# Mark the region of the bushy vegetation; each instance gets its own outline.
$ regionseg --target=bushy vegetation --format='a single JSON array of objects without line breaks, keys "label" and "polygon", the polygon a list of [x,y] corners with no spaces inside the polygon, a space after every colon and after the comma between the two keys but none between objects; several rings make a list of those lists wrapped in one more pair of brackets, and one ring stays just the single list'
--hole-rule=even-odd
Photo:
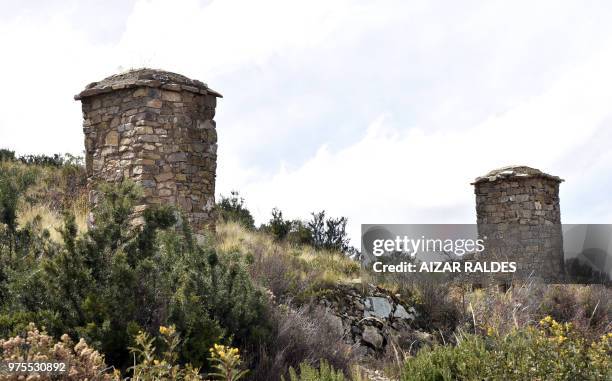
[{"label": "bushy vegetation", "polygon": [[249,210],[245,206],[244,198],[241,197],[237,191],[232,191],[230,196],[228,197],[221,195],[219,200],[216,205],[219,219],[223,222],[235,222],[247,229],[255,229],[254,220]]},{"label": "bushy vegetation", "polygon": [[420,351],[416,356],[408,359],[405,365],[403,380],[479,380],[483,379],[502,380],[604,380],[612,378],[612,369],[609,364],[612,354],[612,334],[607,334],[594,341],[588,341],[575,331],[571,323],[560,324],[548,316],[540,322],[538,326],[515,330],[505,335],[500,335],[491,331],[487,336],[462,334],[456,346],[438,346]]},{"label": "bushy vegetation", "polygon": [[83,338],[104,354],[113,365],[124,368],[130,363],[128,349],[131,338],[140,331],[156,334],[161,325],[174,325],[183,339],[178,350],[180,361],[206,367],[209,347],[224,340],[240,346],[254,346],[267,340],[270,331],[264,317],[266,301],[262,292],[250,279],[245,258],[237,253],[218,254],[212,244],[202,247],[197,245],[186,224],[180,229],[175,228],[175,211],[165,207],[147,209],[144,214],[144,225],[139,230],[130,225],[130,216],[140,195],[138,187],[128,182],[102,188],[100,201],[93,213],[96,225],[85,233],[78,234],[74,216],[67,213],[60,231],[62,242],[50,241],[47,229],[16,226],[13,205],[33,182],[24,177],[2,171],[2,179],[22,179],[16,184],[6,182],[12,191],[0,193],[4,210],[0,244],[2,267],[0,282],[0,334],[4,337],[17,333],[32,322],[45,326],[55,337],[67,332],[72,337]]},{"label": "bushy vegetation", "polygon": [[[350,255],[354,254],[356,250],[349,245],[349,239],[346,231],[347,217],[326,217],[325,211],[311,213],[311,219],[307,221],[296,219],[285,219],[281,210],[274,207],[271,212],[271,217],[269,221],[261,225],[258,230],[272,236],[278,242],[286,242],[295,246],[308,245],[320,250],[338,251]],[[236,191],[232,191],[229,197],[221,195],[216,207],[219,220],[226,223],[236,223],[249,230],[255,230],[254,220],[250,212],[246,207],[244,198]]]},{"label": "bushy vegetation", "polygon": [[[32,322],[44,327],[50,335],[57,338],[63,335],[89,343],[110,364],[136,379],[147,379],[146,372],[161,372],[153,361],[166,365],[165,369],[187,379],[198,368],[205,373],[218,363],[218,357],[210,356],[210,349],[221,343],[243,348],[245,364],[253,369],[250,379],[277,379],[304,360],[314,363],[323,358],[341,368],[348,369],[351,351],[335,344],[341,339],[327,334],[323,325],[304,311],[277,305],[282,297],[289,298],[292,293],[306,295],[327,282],[358,276],[358,265],[340,253],[277,240],[262,232],[254,231],[246,207],[238,214],[246,223],[228,222],[219,224],[220,234],[201,246],[196,243],[187,225],[176,226],[177,211],[167,206],[145,209],[142,226],[133,226],[131,216],[141,196],[140,188],[130,182],[100,186],[98,205],[91,215],[96,224],[90,228],[79,226],[74,198],[68,192],[77,190],[85,194],[82,181],[72,188],[66,179],[72,174],[72,164],[54,165],[25,164],[14,159],[1,163],[0,179],[2,220],[0,227],[0,338],[18,335]],[[159,349],[169,346],[159,327],[171,327],[180,340],[173,344],[173,360],[157,356],[154,342]],[[231,210],[239,210],[242,203],[235,194],[224,204]],[[46,188],[48,194],[57,194],[59,202],[50,205],[42,194]],[[277,260],[283,263],[277,274],[269,265]],[[133,354],[140,360],[134,368]],[[36,211],[44,212],[44,219]]]},{"label": "bushy vegetation", "polygon": [[[82,339],[75,344],[68,335],[63,334],[58,342],[43,330],[39,330],[34,324],[29,324],[21,335],[5,339],[0,339],[1,356],[0,361],[9,362],[21,362],[27,359],[43,363],[65,363],[67,368],[62,379],[69,381],[79,381],[87,379],[92,380],[109,381],[113,379],[106,366],[103,355],[93,349]],[[2,373],[2,379],[8,381],[25,379],[23,374],[14,373],[11,375]],[[41,380],[50,379],[55,376],[40,374],[30,374],[30,380]]]},{"label": "bushy vegetation", "polygon": [[338,251],[324,250],[318,250],[308,245],[295,245],[286,241],[279,241],[267,234],[246,230],[237,223],[228,223],[217,226],[218,248],[222,253],[241,252],[248,259],[251,276],[255,281],[268,289],[279,302],[284,302],[290,299],[306,301],[311,294],[341,282],[346,282],[360,277],[360,264]]},{"label": "bushy vegetation", "polygon": [[[142,331],[137,334],[134,339],[135,343],[134,347],[130,347],[130,351],[138,361],[130,369],[133,381],[158,380],[172,380],[193,381],[202,379],[199,373],[199,369],[194,367],[190,364],[183,366],[176,364],[179,356],[177,352],[180,342],[180,338],[173,325],[170,327],[160,326],[159,331],[160,332],[161,350],[156,347],[156,340],[147,333]],[[120,372],[115,372],[116,380],[120,379]]]},{"label": "bushy vegetation", "polygon": [[272,216],[268,223],[261,226],[260,230],[272,235],[278,241],[286,241],[295,245],[309,245],[317,249],[325,250],[338,251],[348,255],[354,254],[356,250],[349,245],[349,239],[346,231],[347,217],[334,218],[325,216],[325,211],[311,213],[312,218],[308,221],[284,219],[281,210],[275,208],[272,211]]},{"label": "bushy vegetation", "polygon": [[59,154],[47,155],[43,154],[35,155],[25,155],[19,156],[15,155],[15,152],[7,149],[0,149],[0,162],[20,162],[24,164],[28,164],[42,166],[49,166],[59,168],[70,165],[82,165],[83,163],[82,157],[72,155],[67,153],[65,154]]},{"label": "bushy vegetation", "polygon": [[346,379],[343,372],[334,370],[329,364],[324,361],[321,361],[319,368],[313,367],[306,363],[301,363],[299,369],[299,374],[293,367],[289,369],[290,381],[345,381]]},{"label": "bushy vegetation", "polygon": [[[248,380],[362,380],[354,365],[360,359],[317,302],[319,297],[330,295],[342,283],[371,283],[384,287],[419,312],[411,327],[426,332],[427,340],[414,339],[408,349],[395,348],[392,357],[382,357],[377,364],[405,380],[488,379],[603,379],[610,376],[611,289],[601,286],[519,284],[504,292],[492,289],[475,290],[441,282],[408,282],[387,278],[364,278],[346,238],[346,218],[330,218],[323,212],[313,213],[309,221],[289,220],[276,208],[268,222],[256,229],[252,215],[237,192],[219,199],[217,233],[199,245],[176,209],[167,206],[146,208],[141,226],[131,224],[134,208],[142,197],[139,187],[130,182],[100,187],[98,208],[87,211],[86,177],[79,160],[17,157],[10,151],[0,150],[0,340],[0,359],[23,356],[25,336],[32,340],[28,351],[52,360],[57,349],[76,366],[73,380],[87,378],[149,380],[243,379]],[[90,212],[95,224],[88,228],[85,221]]]}]

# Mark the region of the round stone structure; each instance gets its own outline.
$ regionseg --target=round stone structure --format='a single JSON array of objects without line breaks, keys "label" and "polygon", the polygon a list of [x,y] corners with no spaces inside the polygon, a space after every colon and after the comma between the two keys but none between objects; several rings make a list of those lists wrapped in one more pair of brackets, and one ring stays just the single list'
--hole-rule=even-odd
[{"label": "round stone structure", "polygon": [[150,69],[138,69],[111,76],[98,82],[91,83],[73,98],[82,102],[83,128],[85,139],[85,158],[91,204],[95,205],[97,200],[96,185],[99,181],[114,182],[130,179],[141,185],[144,192],[143,200],[135,209],[134,224],[142,223],[141,214],[149,204],[172,204],[179,208],[196,233],[202,233],[208,229],[214,229],[214,218],[213,214],[216,170],[217,134],[214,118],[217,98],[222,96],[204,83],[175,73]]},{"label": "round stone structure", "polygon": [[485,238],[485,251],[482,258],[488,261],[516,261],[518,271],[514,274],[495,274],[494,279],[505,282],[531,277],[550,282],[562,281],[564,272],[564,260],[559,195],[559,185],[563,180],[558,177],[547,174],[537,169],[525,166],[510,166],[494,170],[478,178],[473,182],[476,199],[477,225],[480,238]]}]

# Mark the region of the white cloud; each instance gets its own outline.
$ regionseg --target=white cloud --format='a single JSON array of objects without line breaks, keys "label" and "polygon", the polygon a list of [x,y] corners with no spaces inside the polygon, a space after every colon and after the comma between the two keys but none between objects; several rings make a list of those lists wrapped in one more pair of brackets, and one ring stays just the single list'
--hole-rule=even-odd
[{"label": "white cloud", "polygon": [[612,219],[612,206],[603,195],[610,192],[612,183],[599,180],[612,169],[610,151],[604,142],[610,135],[612,88],[609,10],[605,2],[587,7],[580,1],[521,2],[375,1],[303,1],[263,0],[182,1],[138,0],[127,15],[124,6],[105,10],[99,17],[113,19],[114,32],[103,36],[109,24],[94,20],[89,31],[87,18],[96,17],[95,10],[86,14],[72,2],[32,8],[13,16],[3,13],[0,28],[2,87],[0,94],[0,145],[22,152],[82,152],[80,105],[71,99],[85,84],[129,67],[150,66],[176,71],[205,81],[228,97],[220,101],[217,115],[219,138],[218,192],[242,191],[260,223],[267,218],[272,207],[279,206],[291,217],[306,217],[310,211],[324,208],[333,214],[349,216],[354,237],[361,222],[473,222],[472,178],[495,167],[515,162],[535,166],[568,179],[562,186],[563,214],[586,223]]},{"label": "white cloud", "polygon": [[[393,125],[392,118],[382,115],[371,123],[365,136],[354,145],[332,153],[325,145],[302,166],[292,171],[282,169],[272,178],[239,183],[259,222],[267,221],[271,207],[278,206],[291,218],[303,218],[313,211],[325,208],[334,215],[349,216],[351,237],[356,245],[360,223],[474,223],[474,197],[469,182],[475,177],[497,167],[512,164],[522,164],[536,167],[566,178],[575,192],[592,192],[577,185],[590,177],[612,171],[612,163],[608,147],[601,146],[585,155],[601,155],[596,173],[584,173],[584,167],[573,168],[559,165],[572,155],[574,146],[588,144],[598,131],[612,128],[612,74],[607,69],[612,63],[612,49],[597,53],[581,65],[570,70],[544,92],[527,100],[501,115],[495,116],[469,129],[428,132],[422,129],[403,130]],[[594,207],[592,217],[610,217],[609,209],[602,215],[601,206]],[[564,212],[579,205],[563,205]]]}]

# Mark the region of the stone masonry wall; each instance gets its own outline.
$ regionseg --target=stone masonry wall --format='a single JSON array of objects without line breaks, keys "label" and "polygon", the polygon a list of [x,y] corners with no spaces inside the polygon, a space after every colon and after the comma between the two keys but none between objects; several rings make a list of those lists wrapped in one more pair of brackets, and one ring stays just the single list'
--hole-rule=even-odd
[{"label": "stone masonry wall", "polygon": [[150,204],[171,204],[179,207],[195,231],[200,232],[214,227],[213,209],[215,185],[217,141],[214,117],[217,98],[219,94],[207,88],[205,84],[176,74],[145,69],[109,77],[103,81],[92,84],[74,98],[82,100],[83,120],[83,130],[85,135],[86,163],[90,193],[90,201],[94,206],[97,201],[95,186],[99,181],[118,182],[124,179],[130,179],[140,184],[145,192],[142,202],[136,209],[135,224],[141,223],[140,213]]},{"label": "stone masonry wall", "polygon": [[[550,281],[562,280],[563,275],[563,246],[560,213],[559,194],[559,185],[563,180],[555,176],[548,175],[536,169],[516,166],[508,167],[493,171],[485,176],[477,178],[473,184],[475,188],[478,231],[481,238],[486,237],[484,258],[488,260],[517,261],[517,273],[512,277],[525,278],[530,276]],[[497,274],[495,280],[511,281],[512,276]]]}]

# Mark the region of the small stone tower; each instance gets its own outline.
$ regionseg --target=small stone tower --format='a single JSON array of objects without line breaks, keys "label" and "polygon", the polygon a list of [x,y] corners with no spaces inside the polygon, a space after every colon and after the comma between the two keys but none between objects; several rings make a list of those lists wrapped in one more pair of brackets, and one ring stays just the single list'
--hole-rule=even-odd
[{"label": "small stone tower", "polygon": [[101,181],[114,182],[130,179],[141,185],[144,191],[144,198],[136,210],[135,223],[141,222],[140,214],[149,204],[172,204],[180,208],[197,234],[215,226],[212,211],[214,204],[217,140],[214,117],[217,97],[222,97],[203,83],[175,73],[149,69],[139,69],[111,76],[99,82],[93,82],[74,98],[82,102],[86,154],[85,158],[91,204],[95,205],[97,201],[95,184]]},{"label": "small stone tower", "polygon": [[472,184],[475,188],[478,231],[480,238],[486,237],[484,260],[517,261],[517,273],[513,275],[495,275],[496,280],[510,281],[519,278],[534,277],[550,282],[561,281],[564,273],[563,248],[559,198],[559,185],[563,180],[558,177],[546,174],[536,169],[524,166],[510,166],[492,171],[481,177],[476,178]]}]

